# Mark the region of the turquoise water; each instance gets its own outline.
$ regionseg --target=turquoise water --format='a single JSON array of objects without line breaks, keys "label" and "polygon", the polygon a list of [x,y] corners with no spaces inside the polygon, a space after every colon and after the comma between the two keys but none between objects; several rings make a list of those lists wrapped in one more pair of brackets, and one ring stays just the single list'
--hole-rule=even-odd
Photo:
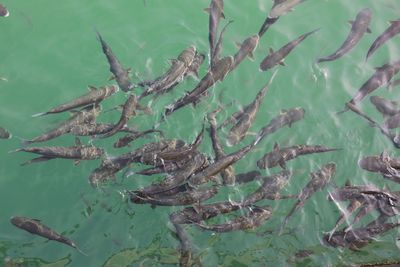
[{"label": "turquoise water", "polygon": [[[6,153],[20,147],[20,138],[30,139],[53,127],[70,115],[64,114],[35,118],[30,116],[85,93],[88,85],[101,86],[114,83],[109,78],[108,64],[95,37],[94,28],[98,29],[123,64],[133,69],[133,81],[155,78],[168,68],[168,59],[176,57],[183,49],[193,43],[203,53],[208,52],[208,15],[201,10],[209,5],[209,0],[133,1],[60,1],[39,0],[35,1],[2,1],[10,12],[9,18],[0,18],[0,28],[2,39],[0,73],[7,81],[0,81],[0,126],[7,128],[13,135],[13,139],[0,141],[1,160],[0,165],[0,259],[12,260],[26,266],[175,266],[179,261],[178,242],[171,233],[173,228],[167,217],[180,207],[156,207],[131,204],[121,192],[125,189],[137,189],[152,182],[157,178],[136,176],[125,179],[119,173],[117,182],[94,190],[86,179],[101,161],[82,162],[77,167],[69,160],[57,160],[20,167],[21,163],[34,157],[27,153]],[[250,102],[271,76],[272,72],[258,72],[259,65],[271,46],[275,50],[304,33],[317,28],[322,29],[304,41],[285,59],[286,67],[280,67],[251,129],[255,133],[283,109],[301,106],[306,110],[305,119],[266,138],[246,157],[234,165],[237,173],[255,170],[257,160],[277,142],[284,146],[308,143],[343,148],[340,152],[306,156],[287,163],[294,175],[282,194],[296,194],[309,181],[309,173],[332,161],[338,165],[333,183],[341,187],[348,179],[354,184],[372,183],[398,191],[398,185],[359,168],[356,161],[362,156],[380,154],[384,149],[394,156],[399,155],[385,136],[352,113],[335,115],[374,72],[373,68],[398,59],[400,52],[397,36],[379,49],[367,63],[364,59],[368,49],[377,36],[387,28],[387,22],[398,18],[400,3],[396,0],[308,0],[278,20],[262,38],[255,53],[255,62],[247,59],[214,88],[210,97],[195,108],[186,107],[173,114],[160,127],[168,138],[179,138],[192,142],[200,130],[204,114],[217,106],[217,99],[221,92],[223,103],[234,102],[218,118],[219,123],[230,114]],[[400,261],[396,230],[391,231],[359,252],[327,247],[320,243],[323,233],[332,229],[340,213],[335,204],[325,199],[333,184],[308,199],[303,209],[293,215],[283,236],[276,235],[281,223],[295,200],[264,201],[274,208],[274,216],[261,227],[253,231],[213,234],[190,226],[185,227],[192,242],[194,256],[199,258],[204,266],[282,266],[286,265],[321,266]],[[225,1],[225,17],[235,21],[226,31],[223,55],[233,55],[237,49],[234,44],[257,32],[272,4],[270,0],[237,1]],[[342,43],[350,29],[348,22],[365,6],[373,11],[371,26],[372,34],[367,34],[353,50],[341,59],[316,65],[315,59],[335,51]],[[16,215],[37,218],[75,241],[90,256],[85,256],[67,246],[28,234],[12,226],[8,219]],[[198,84],[196,79],[188,78],[170,93],[152,103],[154,116],[138,115],[129,123],[144,131],[158,122],[165,107]],[[257,182],[223,189],[210,202],[227,199],[238,200],[258,187]],[[95,145],[105,148],[109,156],[116,156],[158,138],[137,140],[131,148],[117,150],[111,147],[117,137],[94,141]],[[127,98],[122,92],[103,102],[103,111],[119,105]],[[72,145],[75,137],[68,135],[49,141],[46,145]],[[366,99],[360,107],[378,121],[382,118]],[[114,122],[120,117],[117,111],[101,114],[99,121]],[[399,91],[380,89],[375,93],[398,101]],[[294,254],[300,249],[310,249],[315,253],[304,259],[294,259]],[[200,147],[202,152],[212,155],[211,141],[206,137]],[[360,226],[372,220],[377,214],[373,213],[361,221]],[[200,70],[200,77],[206,73],[206,62]],[[253,137],[247,137],[242,144],[249,144]],[[272,169],[262,174],[276,173],[278,169]],[[226,148],[231,153],[239,146]]]}]

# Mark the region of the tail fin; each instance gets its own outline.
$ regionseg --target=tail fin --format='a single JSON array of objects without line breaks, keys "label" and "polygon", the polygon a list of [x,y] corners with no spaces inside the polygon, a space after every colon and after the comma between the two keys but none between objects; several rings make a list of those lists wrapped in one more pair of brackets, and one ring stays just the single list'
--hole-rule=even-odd
[{"label": "tail fin", "polygon": [[38,117],[43,116],[49,114],[47,112],[43,112],[41,113],[34,114],[30,117]]}]

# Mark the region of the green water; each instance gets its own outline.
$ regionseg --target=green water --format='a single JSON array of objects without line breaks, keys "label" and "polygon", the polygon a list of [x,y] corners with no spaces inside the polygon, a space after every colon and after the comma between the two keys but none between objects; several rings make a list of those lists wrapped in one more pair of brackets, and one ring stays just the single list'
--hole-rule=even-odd
[{"label": "green water", "polygon": [[[194,1],[176,0],[56,1],[45,0],[27,1],[3,0],[3,4],[10,10],[10,18],[0,18],[0,75],[8,80],[0,82],[0,125],[10,130],[14,138],[0,141],[0,263],[4,257],[26,266],[159,266],[175,265],[179,262],[178,242],[171,233],[173,227],[168,221],[169,214],[180,207],[156,207],[131,204],[120,192],[126,188],[135,189],[151,183],[155,178],[133,176],[123,180],[120,173],[117,182],[94,190],[86,179],[101,161],[83,162],[77,166],[66,160],[57,160],[21,167],[20,163],[33,158],[29,153],[6,154],[20,146],[20,138],[29,139],[56,125],[70,115],[64,114],[35,118],[30,116],[85,93],[88,85],[100,86],[113,83],[109,78],[108,64],[95,37],[94,28],[100,31],[122,63],[133,69],[133,81],[154,78],[168,68],[168,59],[175,57],[186,47],[193,43],[200,52],[208,52],[208,15],[201,10],[209,5],[209,0]],[[271,47],[276,50],[299,35],[317,28],[322,29],[306,40],[289,55],[272,84],[251,130],[255,133],[282,110],[299,106],[306,109],[305,119],[264,139],[255,150],[234,166],[237,173],[255,170],[257,160],[277,142],[283,146],[308,143],[344,148],[339,152],[307,156],[287,163],[295,175],[283,193],[296,194],[308,181],[310,172],[331,161],[337,163],[337,171],[333,182],[340,187],[349,179],[353,184],[373,183],[379,186],[387,185],[394,191],[400,186],[358,168],[357,161],[361,156],[378,154],[385,150],[395,157],[398,153],[386,138],[352,113],[345,113],[339,117],[335,115],[374,72],[373,68],[397,59],[400,55],[399,37],[388,42],[365,64],[366,52],[376,37],[386,29],[388,21],[397,19],[400,8],[399,0],[308,0],[283,17],[263,36],[255,53],[255,61],[246,60],[222,82],[213,87],[211,96],[195,108],[189,107],[179,110],[160,126],[168,138],[180,138],[191,142],[199,132],[204,114],[216,106],[218,95],[222,92],[223,103],[235,102],[219,116],[219,122],[242,106],[248,104],[271,76],[271,72],[258,72],[259,64]],[[396,229],[358,252],[326,247],[320,243],[323,233],[332,229],[340,213],[335,204],[325,200],[331,185],[312,196],[301,211],[295,213],[287,225],[285,234],[279,237],[276,233],[295,200],[264,201],[274,208],[274,216],[261,227],[253,231],[214,234],[191,227],[185,227],[193,244],[193,253],[206,266],[282,266],[287,265],[312,266],[343,265],[400,260]],[[223,55],[233,55],[237,49],[234,44],[257,32],[272,4],[270,0],[225,1],[225,17],[234,21],[225,34]],[[350,29],[348,22],[365,6],[373,11],[371,30],[351,52],[337,61],[315,65],[315,59],[335,51],[342,43]],[[74,240],[90,256],[84,256],[67,246],[31,235],[12,226],[8,218],[17,215],[37,218]],[[154,116],[139,115],[131,120],[130,124],[144,130],[158,122],[164,107],[195,86],[196,80],[189,77],[169,94],[152,103]],[[208,202],[227,199],[238,200],[258,187],[257,182],[246,185],[221,189],[219,194]],[[117,150],[112,148],[115,137],[93,142],[113,157],[130,149]],[[103,102],[103,111],[118,105],[127,99],[122,92]],[[74,136],[67,135],[45,143],[49,145],[73,145]],[[300,249],[312,249],[315,254],[305,259],[294,261],[293,256]],[[100,115],[99,122],[114,122],[120,117],[117,111]],[[362,105],[363,110],[379,121],[380,116],[366,99]],[[398,100],[399,92],[381,89],[375,94]],[[206,138],[199,149],[212,156],[210,140]],[[141,138],[131,149],[153,140]],[[364,224],[377,216],[374,212],[359,224]],[[200,76],[206,73],[206,63],[201,67]],[[248,144],[253,137],[247,137],[242,144]],[[227,148],[227,152],[235,151],[239,147]],[[276,173],[277,168],[262,174]]]}]

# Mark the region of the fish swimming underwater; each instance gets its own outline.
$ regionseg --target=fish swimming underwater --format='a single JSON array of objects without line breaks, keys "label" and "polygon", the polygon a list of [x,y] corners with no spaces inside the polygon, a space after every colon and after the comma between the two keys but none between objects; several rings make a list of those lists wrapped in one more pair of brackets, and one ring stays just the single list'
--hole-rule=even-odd
[{"label": "fish swimming underwater", "polygon": [[12,134],[6,129],[2,127],[0,127],[0,138],[3,139],[8,139],[12,138]]},{"label": "fish swimming underwater", "polygon": [[369,49],[367,53],[366,60],[366,62],[371,55],[381,46],[387,41],[391,38],[400,33],[400,20],[396,20],[394,21],[390,21],[390,25],[373,43]]}]

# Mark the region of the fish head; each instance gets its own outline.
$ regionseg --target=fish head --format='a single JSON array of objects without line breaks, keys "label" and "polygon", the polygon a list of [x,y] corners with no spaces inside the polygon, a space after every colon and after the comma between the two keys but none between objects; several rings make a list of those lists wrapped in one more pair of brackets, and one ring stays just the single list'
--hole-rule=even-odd
[{"label": "fish head", "polygon": [[282,159],[281,151],[277,150],[279,151],[273,151],[267,154],[261,159],[257,161],[257,166],[261,169],[262,169],[272,168],[276,166],[281,162],[283,158]]},{"label": "fish head", "polygon": [[186,49],[178,56],[178,60],[184,63],[186,65],[184,66],[189,66],[193,61],[196,55],[196,47],[193,45],[192,45]]},{"label": "fish head", "polygon": [[368,156],[359,160],[358,163],[359,167],[365,170],[372,172],[379,172],[386,169],[386,165],[385,164],[380,157],[372,156]]},{"label": "fish head", "polygon": [[19,216],[13,216],[10,220],[11,223],[17,227],[22,227],[28,220],[28,218]]},{"label": "fish head", "polygon": [[291,122],[295,122],[304,118],[305,113],[305,109],[300,107],[292,109],[288,111],[287,110],[289,116],[291,120]]},{"label": "fish head", "polygon": [[358,18],[363,21],[360,22],[369,23],[370,21],[372,16],[372,12],[370,8],[365,8],[361,10],[357,16],[357,17],[356,21]]}]

